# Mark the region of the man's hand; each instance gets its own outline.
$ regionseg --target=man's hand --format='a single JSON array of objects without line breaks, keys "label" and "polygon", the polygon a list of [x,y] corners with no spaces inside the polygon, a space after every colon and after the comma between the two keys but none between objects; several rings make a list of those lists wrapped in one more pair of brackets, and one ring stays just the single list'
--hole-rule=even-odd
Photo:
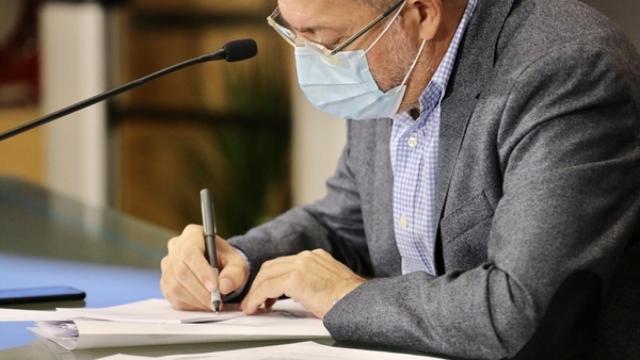
[{"label": "man's hand", "polygon": [[294,256],[283,257],[268,261],[263,264],[248,294],[243,301],[241,306],[244,312],[250,314],[256,313],[263,303],[268,307],[280,296],[285,295],[300,303],[308,310],[321,319],[333,306],[339,300],[366,281],[366,280],[352,272],[348,267],[333,258],[330,254],[323,250],[316,250],[312,251],[306,251]]},{"label": "man's hand", "polygon": [[234,248],[221,238],[216,239],[218,265],[221,270],[219,280],[215,278],[214,274],[205,256],[205,247],[202,227],[197,225],[188,225],[179,237],[172,238],[168,243],[168,255],[162,259],[161,266],[162,270],[161,289],[164,295],[174,308],[181,310],[212,310],[210,299],[211,291],[219,287],[221,294],[228,294],[245,286],[249,276],[249,268],[243,256]]}]

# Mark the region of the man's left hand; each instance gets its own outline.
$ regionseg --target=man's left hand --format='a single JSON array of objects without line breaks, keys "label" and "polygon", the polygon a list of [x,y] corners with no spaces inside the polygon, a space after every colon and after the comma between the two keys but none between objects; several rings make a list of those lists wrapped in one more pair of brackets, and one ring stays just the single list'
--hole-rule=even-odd
[{"label": "man's left hand", "polygon": [[268,308],[282,295],[287,296],[298,302],[320,319],[332,308],[335,303],[367,280],[352,272],[349,268],[335,259],[324,250],[319,249],[312,251],[304,251],[297,255],[278,258],[264,263],[256,277],[249,292],[242,302],[241,307],[246,314],[255,314],[264,303]]}]

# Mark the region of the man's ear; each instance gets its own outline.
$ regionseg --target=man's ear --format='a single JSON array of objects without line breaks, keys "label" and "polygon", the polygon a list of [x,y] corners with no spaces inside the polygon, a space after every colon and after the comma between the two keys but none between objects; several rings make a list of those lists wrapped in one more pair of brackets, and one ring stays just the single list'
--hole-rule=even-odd
[{"label": "man's ear", "polygon": [[406,0],[408,1],[403,12],[403,17],[413,26],[417,26],[418,28],[419,37],[423,40],[431,41],[436,37],[442,22],[444,9],[443,0]]}]

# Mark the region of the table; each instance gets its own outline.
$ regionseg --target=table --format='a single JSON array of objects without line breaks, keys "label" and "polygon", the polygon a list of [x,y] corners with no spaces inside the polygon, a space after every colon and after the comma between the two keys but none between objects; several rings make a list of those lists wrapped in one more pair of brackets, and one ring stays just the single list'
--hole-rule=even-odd
[{"label": "table", "polygon": [[[34,185],[10,178],[0,178],[0,288],[14,288],[61,285],[76,287],[87,292],[87,297],[84,302],[61,302],[22,306],[31,309],[52,309],[63,306],[76,307],[85,305],[91,307],[109,306],[154,297],[162,297],[159,287],[159,262],[166,253],[166,243],[175,233],[107,208],[93,208]],[[128,348],[98,349],[69,352],[40,340],[27,329],[30,323],[0,323],[0,359],[93,359],[118,353],[154,356],[183,353],[206,352],[286,343],[286,341],[199,344]]]}]

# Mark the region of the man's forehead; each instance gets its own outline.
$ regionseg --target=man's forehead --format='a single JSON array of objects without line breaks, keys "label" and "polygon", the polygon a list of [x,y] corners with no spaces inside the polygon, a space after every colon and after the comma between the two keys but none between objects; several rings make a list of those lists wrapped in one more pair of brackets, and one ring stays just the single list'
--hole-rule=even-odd
[{"label": "man's forehead", "polygon": [[349,0],[278,0],[278,5],[282,15],[289,25],[298,31],[309,30],[320,30],[325,29],[336,30],[336,27],[343,27],[351,21],[357,20],[368,15],[368,8],[359,1]]}]

